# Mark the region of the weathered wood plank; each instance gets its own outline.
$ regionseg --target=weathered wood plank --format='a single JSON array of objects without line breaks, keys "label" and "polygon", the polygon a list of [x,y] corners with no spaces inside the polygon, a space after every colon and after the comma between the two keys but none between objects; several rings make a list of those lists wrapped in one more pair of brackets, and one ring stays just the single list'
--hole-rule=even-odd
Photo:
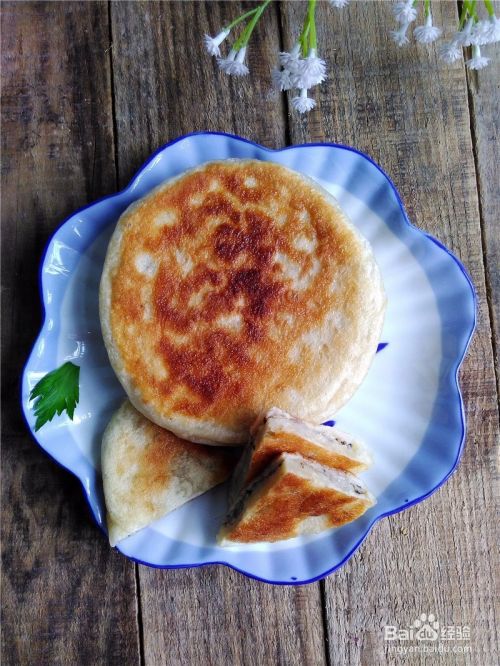
[{"label": "weathered wood plank", "polygon": [[213,566],[185,571],[156,571],[140,567],[141,593],[146,664],[182,664],[198,666],[283,664],[317,665],[325,663],[322,620],[317,584],[295,588],[272,586],[251,580],[225,567]]},{"label": "weathered wood plank", "polygon": [[168,140],[192,131],[209,130],[229,131],[260,142],[270,147],[280,147],[284,141],[283,105],[270,94],[270,68],[275,59],[278,46],[278,29],[275,7],[269,8],[266,19],[254,35],[248,54],[248,63],[253,75],[239,80],[220,72],[215,61],[204,52],[202,40],[204,32],[214,34],[223,24],[249,7],[251,3],[146,2],[112,3],[113,65],[115,85],[115,104],[119,151],[118,160],[121,184],[125,183],[144,159]]},{"label": "weathered wood plank", "polygon": [[[488,68],[475,72],[468,71],[468,84],[471,107],[471,114],[481,217],[482,226],[487,295],[493,332],[493,346],[497,376],[497,389],[500,394],[500,375],[498,371],[500,364],[500,269],[500,180],[498,171],[500,162],[500,81],[498,62],[493,62]],[[495,47],[489,47],[494,57],[498,58],[498,50],[494,51]],[[497,2],[497,15],[500,10],[500,4]],[[484,50],[488,55],[488,47]]]},{"label": "weathered wood plank", "polygon": [[[232,80],[219,73],[214,61],[203,53],[201,39],[204,32],[214,33],[227,20],[242,11],[242,3],[119,3],[112,3],[113,62],[119,172],[122,185],[151,152],[167,141],[181,134],[196,130],[219,130],[237,133],[272,147],[283,145],[285,141],[285,123],[280,102],[266,97],[269,87],[269,73],[278,45],[277,6],[272,6],[265,22],[258,29],[249,54],[249,63],[255,75],[245,80]],[[149,664],[255,664],[272,663],[321,665],[325,659],[319,585],[302,588],[277,588],[249,580],[228,569],[220,567],[181,571],[163,571],[139,566],[145,662]]]},{"label": "weathered wood plank", "polygon": [[[414,223],[435,235],[461,258],[471,274],[479,296],[478,328],[460,378],[467,410],[469,436],[462,462],[455,476],[432,498],[406,512],[379,523],[355,557],[325,583],[330,663],[367,664],[400,663],[401,656],[389,654],[383,635],[384,624],[407,626],[422,613],[435,613],[443,624],[470,625],[472,653],[464,656],[450,653],[438,658],[440,664],[470,663],[492,664],[496,661],[495,588],[492,584],[498,565],[495,534],[497,527],[494,498],[497,403],[485,286],[477,192],[463,64],[447,67],[438,62],[434,48],[410,46],[400,50],[386,38],[391,20],[389,3],[354,3],[339,12],[320,4],[320,47],[329,64],[330,81],[321,88],[318,108],[305,120],[291,114],[290,136],[293,143],[328,140],[355,146],[375,158],[394,179]],[[283,4],[283,28],[287,48],[299,32],[305,4],[295,2]],[[452,26],[456,19],[455,3],[432,3],[437,24]],[[425,656],[414,655],[411,663],[428,663]],[[478,131],[483,141],[489,136],[488,126]]]},{"label": "weathered wood plank", "polygon": [[51,462],[28,436],[5,436],[2,442],[2,542],[3,546],[2,605],[2,664],[13,666],[39,664],[70,665],[79,664],[138,664],[139,658],[134,565],[109,548],[106,540],[94,522],[85,501],[80,483],[66,471]]},{"label": "weathered wood plank", "polygon": [[2,226],[3,246],[2,284],[3,396],[2,488],[2,664],[138,663],[138,640],[134,566],[111,551],[90,518],[79,482],[49,460],[29,436],[20,413],[19,387],[22,368],[39,328],[41,307],[38,302],[38,267],[43,247],[56,226],[75,209],[115,189],[110,81],[108,8],[105,3],[3,3],[2,8]]}]

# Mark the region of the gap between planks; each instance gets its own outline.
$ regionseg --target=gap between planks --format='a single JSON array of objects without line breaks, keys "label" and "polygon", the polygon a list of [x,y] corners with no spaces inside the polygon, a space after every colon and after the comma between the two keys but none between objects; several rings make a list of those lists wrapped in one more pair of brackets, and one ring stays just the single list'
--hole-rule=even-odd
[{"label": "gap between planks", "polygon": [[[495,323],[496,317],[494,299],[494,290],[491,279],[485,227],[487,223],[485,217],[482,196],[483,192],[480,175],[480,160],[478,140],[476,125],[479,121],[477,117],[473,96],[474,92],[470,84],[474,80],[477,90],[480,73],[472,70],[466,76],[467,98],[469,113],[469,120],[478,199],[482,254],[487,307],[490,323],[491,342],[494,361],[493,365],[496,381],[497,402],[500,395],[500,370],[496,361],[498,357],[498,346],[499,342],[496,338],[496,332]],[[457,0],[457,11],[459,15],[463,4]],[[493,266],[492,271],[498,270],[498,267]],[[499,427],[500,425],[500,411],[499,413]]]},{"label": "gap between planks", "polygon": [[[118,156],[118,136],[115,97],[115,84],[113,54],[113,37],[111,7],[111,0],[108,0],[107,7],[109,43],[108,52],[110,74],[112,129],[113,147],[114,153],[113,157],[115,174],[115,188],[117,192],[120,188],[120,178]],[[136,620],[136,630],[138,641],[140,666],[145,666],[144,635],[142,616],[142,607],[140,589],[140,580],[138,564],[131,561],[132,566],[134,567]]]},{"label": "gap between planks", "polygon": [[[495,313],[493,288],[491,281],[488,257],[486,234],[485,227],[487,223],[484,214],[484,210],[482,198],[482,188],[480,176],[480,167],[478,139],[476,129],[477,118],[473,101],[473,93],[469,76],[466,75],[467,97],[469,116],[469,120],[476,185],[478,196],[479,220],[482,255],[482,261],[485,280],[485,288],[486,302],[490,323],[490,337],[494,361],[493,365],[496,381],[496,392],[497,402],[500,395],[500,370],[496,361],[498,358],[498,343],[495,333]],[[473,71],[470,77],[478,78],[478,73]],[[498,267],[493,266],[492,270],[498,270]],[[500,426],[500,411],[499,413],[499,428]]]},{"label": "gap between planks", "polygon": [[[117,74],[116,61],[117,54],[113,52],[113,13],[117,6],[113,3],[108,1],[109,31],[110,47],[109,54],[110,60],[113,133],[115,156],[115,171],[118,188],[124,186],[122,182],[126,169],[121,169],[120,152],[123,148],[119,131],[120,125],[118,115],[117,86],[120,82],[120,78]],[[144,604],[143,587],[141,583],[141,571],[138,564],[134,564],[136,603],[136,618],[139,647],[140,663],[145,664],[147,659],[146,652],[146,644],[149,637],[145,634],[146,628],[144,614]],[[326,609],[324,595],[324,583],[317,583],[317,589],[319,600],[318,609],[321,613],[323,634],[322,647],[325,663],[329,665],[329,654],[327,648],[328,637],[326,631],[325,617]],[[290,145],[290,121],[288,113],[288,101],[283,94],[279,103],[283,134],[282,138],[283,144],[277,146]],[[280,48],[282,48],[282,40],[281,9],[279,3],[275,3],[272,13],[279,29]],[[162,140],[170,140],[180,133],[170,130]],[[228,131],[238,132],[234,120],[229,127],[223,127]],[[159,148],[161,141],[151,148]],[[194,128],[200,130],[204,127],[198,126]],[[133,164],[134,170],[139,164]]]}]

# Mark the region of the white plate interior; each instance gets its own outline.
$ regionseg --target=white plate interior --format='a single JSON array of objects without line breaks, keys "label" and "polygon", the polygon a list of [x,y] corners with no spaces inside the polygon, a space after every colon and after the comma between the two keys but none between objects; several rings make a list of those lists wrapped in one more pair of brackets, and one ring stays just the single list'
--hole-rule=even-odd
[{"label": "white plate interior", "polygon": [[[374,454],[374,466],[362,476],[379,501],[376,507],[349,526],[314,537],[303,537],[276,544],[219,548],[214,537],[225,511],[225,486],[212,490],[119,544],[119,549],[131,557],[158,566],[179,566],[223,561],[249,574],[273,582],[298,582],[313,579],[338,566],[365,536],[371,524],[381,514],[399,509],[433,490],[453,468],[463,440],[463,424],[460,397],[453,378],[474,326],[474,298],[462,268],[447,252],[408,225],[396,195],[386,177],[363,156],[336,146],[305,146],[274,153],[230,137],[215,135],[195,135],[162,150],[139,174],[126,191],[76,214],[56,233],[48,249],[42,273],[47,318],[25,372],[23,402],[29,423],[34,424],[27,394],[44,373],[70,359],[81,365],[81,398],[72,423],[67,417],[56,418],[36,435],[39,442],[57,460],[80,476],[98,522],[105,522],[100,479],[100,441],[104,427],[124,394],[109,364],[101,336],[98,313],[98,286],[107,243],[120,213],[125,207],[164,179],[211,158],[254,157],[280,162],[312,177],[336,197],[352,221],[371,244],[381,270],[389,302],[381,341],[388,344],[375,358],[366,380],[349,403],[333,417],[339,427],[364,439]],[[464,308],[460,316],[453,312],[457,302]]]}]

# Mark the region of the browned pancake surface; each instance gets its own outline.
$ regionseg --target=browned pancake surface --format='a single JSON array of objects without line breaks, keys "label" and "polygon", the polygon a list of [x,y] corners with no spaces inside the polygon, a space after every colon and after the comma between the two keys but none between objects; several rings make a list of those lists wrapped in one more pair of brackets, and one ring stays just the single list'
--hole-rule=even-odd
[{"label": "browned pancake surface", "polygon": [[222,482],[228,477],[234,466],[233,452],[225,448],[200,445],[179,438],[172,433],[152,423],[141,414],[126,400],[113,416],[104,432],[101,453],[103,486],[107,510],[107,524],[112,545]]},{"label": "browned pancake surface", "polygon": [[268,432],[259,442],[258,446],[254,452],[246,477],[246,483],[250,482],[256,477],[276,458],[282,453],[292,453],[297,454],[326,466],[348,472],[358,472],[367,466],[357,460],[309,441],[300,436],[293,433],[275,432]]},{"label": "browned pancake surface", "polygon": [[305,519],[317,516],[324,516],[329,527],[338,527],[354,520],[364,513],[369,505],[365,500],[349,496],[337,490],[315,486],[307,480],[292,473],[284,474],[252,507],[251,515],[243,519],[232,529],[227,532],[226,538],[232,541],[245,543],[271,542],[291,538],[299,534],[299,526]]},{"label": "browned pancake surface", "polygon": [[[117,475],[124,478],[130,475],[130,469],[136,470],[132,477],[134,494],[147,503],[149,498],[154,498],[167,487],[173,476],[176,476],[189,459],[196,460],[198,464],[207,468],[219,468],[218,474],[221,480],[227,477],[232,468],[232,461],[227,455],[226,450],[203,446],[179,438],[172,433],[150,422],[134,410],[135,429],[123,434],[120,456],[116,461]],[[147,444],[138,452],[137,444],[137,436]],[[128,407],[130,412],[134,408]]]},{"label": "browned pancake surface", "polygon": [[[121,220],[120,256],[112,273],[109,324],[114,347],[120,359],[121,373],[127,375],[151,418],[183,417],[210,421],[237,431],[249,427],[256,414],[274,404],[287,407],[296,405],[298,395],[303,397],[303,415],[311,414],[328,376],[323,364],[330,362],[330,376],[335,370],[335,344],[339,354],[346,354],[345,328],[358,317],[365,285],[360,278],[360,239],[350,227],[342,223],[341,214],[325,200],[322,192],[297,175],[277,165],[257,161],[213,163],[168,184],[127,212]],[[342,315],[336,324],[336,312]]]}]

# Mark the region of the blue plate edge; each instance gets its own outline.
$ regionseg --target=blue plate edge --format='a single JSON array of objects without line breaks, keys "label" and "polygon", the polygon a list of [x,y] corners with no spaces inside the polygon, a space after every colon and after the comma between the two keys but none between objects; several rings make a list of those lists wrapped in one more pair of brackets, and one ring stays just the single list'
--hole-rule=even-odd
[{"label": "blue plate edge", "polygon": [[457,468],[463,452],[466,435],[466,426],[463,400],[458,379],[458,374],[470,344],[477,322],[477,295],[469,274],[460,260],[438,240],[430,234],[413,225],[409,219],[398,191],[391,179],[383,169],[368,155],[350,146],[329,142],[319,142],[294,145],[276,149],[268,148],[248,139],[233,134],[215,131],[198,131],[177,137],[158,148],[138,169],[125,188],[112,194],[106,195],[78,209],[62,221],[49,238],[43,252],[38,275],[38,283],[40,298],[42,305],[42,323],[40,331],[33,344],[32,349],[22,370],[21,395],[22,416],[32,437],[36,443],[57,465],[73,474],[80,482],[92,517],[99,528],[106,534],[105,529],[96,516],[84,482],[77,473],[67,467],[46,450],[38,440],[29,422],[23,401],[23,393],[26,370],[39,342],[46,333],[47,310],[44,299],[43,270],[51,243],[62,228],[80,213],[104,201],[119,197],[133,189],[140,176],[162,151],[179,142],[194,136],[221,136],[252,145],[268,153],[279,153],[298,148],[315,147],[334,147],[357,154],[374,166],[384,177],[391,187],[406,224],[414,231],[436,245],[448,255],[456,264],[465,278],[471,293],[473,305],[473,319],[464,339],[462,352],[458,359],[450,370],[449,376],[453,374],[454,384],[459,400],[462,433],[455,460],[448,472],[430,491],[400,506],[374,517],[364,533],[343,559],[330,569],[310,579],[301,581],[276,581],[259,577],[224,561],[210,561],[187,564],[164,565],[152,564],[119,552],[136,563],[159,569],[176,569],[193,568],[211,565],[221,565],[226,566],[252,579],[274,585],[304,585],[321,580],[337,570],[351,557],[364,541],[378,520],[393,515],[413,506],[432,495],[444,484]]}]

